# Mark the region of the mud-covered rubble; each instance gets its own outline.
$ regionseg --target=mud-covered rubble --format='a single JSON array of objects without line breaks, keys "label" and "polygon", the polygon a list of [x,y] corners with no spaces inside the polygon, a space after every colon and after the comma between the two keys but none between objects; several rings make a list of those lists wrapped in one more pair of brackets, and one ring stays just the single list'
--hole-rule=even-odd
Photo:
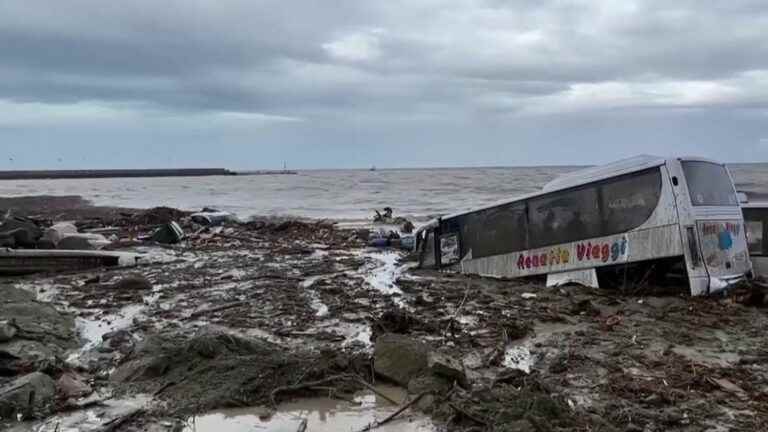
[{"label": "mud-covered rubble", "polygon": [[56,309],[50,304],[36,301],[35,293],[7,286],[1,288],[3,295],[0,299],[0,316],[4,320],[0,325],[5,329],[0,344],[0,423],[5,419],[39,418],[50,414],[65,403],[71,396],[83,396],[82,392],[76,395],[72,394],[72,381],[67,380],[66,376],[73,377],[63,359],[66,352],[78,346],[73,317]]},{"label": "mud-covered rubble", "polygon": [[[575,287],[547,288],[538,280],[496,280],[413,269],[402,251],[367,249],[364,236],[330,222],[261,218],[244,223],[225,219],[216,227],[195,223],[188,213],[157,209],[122,217],[134,224],[96,218],[77,226],[100,230],[114,226],[115,248],[144,254],[147,263],[131,269],[109,269],[4,279],[0,304],[0,348],[22,341],[32,354],[42,350],[45,361],[20,362],[0,349],[1,387],[32,373],[42,373],[57,389],[52,404],[30,404],[15,412],[25,418],[46,418],[32,425],[45,432],[65,426],[87,430],[173,430],[189,416],[227,407],[265,406],[272,411],[282,400],[321,395],[354,402],[354,392],[382,382],[396,383],[411,393],[412,408],[428,413],[447,430],[744,430],[763,430],[768,424],[768,341],[764,336],[768,315],[760,294],[739,291],[726,298],[689,298],[680,291],[626,293]],[[170,220],[179,220],[187,238],[173,246],[135,241]],[[36,374],[35,381],[43,393],[50,382]]]},{"label": "mud-covered rubble", "polygon": [[[763,430],[768,422],[768,344],[761,329],[768,323],[767,309],[737,303],[738,294],[726,299],[691,298],[681,295],[643,296],[573,287],[559,289],[541,288],[521,281],[500,281],[416,271],[416,276],[399,281],[400,288],[415,300],[408,303],[410,315],[424,322],[439,322],[442,330],[436,334],[429,331],[430,326],[416,326],[410,333],[438,345],[451,346],[453,354],[462,358],[474,387],[472,393],[457,392],[438,408],[454,427],[499,429],[510,421],[527,421],[537,428],[598,428],[620,430],[699,430],[718,427],[734,430]],[[529,400],[526,410],[515,401]]]},{"label": "mud-covered rubble", "polygon": [[[132,269],[110,269],[5,279],[5,287],[51,302],[47,305],[75,316],[67,352],[56,352],[56,359],[63,367],[50,378],[59,380],[73,399],[85,396],[84,389],[93,390],[98,405],[118,405],[148,390],[151,399],[168,401],[160,411],[140,408],[151,416],[166,416],[181,412],[199,413],[202,409],[263,403],[263,394],[240,391],[240,399],[225,392],[242,387],[240,379],[248,373],[257,373],[257,360],[270,350],[274,361],[263,360],[265,377],[257,391],[270,388],[270,378],[285,385],[302,364],[313,366],[301,373],[301,379],[322,378],[327,371],[356,377],[331,383],[335,392],[350,399],[348,391],[361,387],[358,369],[349,369],[357,355],[362,355],[362,364],[368,364],[370,310],[388,306],[388,296],[366,285],[367,269],[381,265],[375,252],[365,252],[355,232],[336,229],[334,222],[263,218],[244,223],[225,221],[221,226],[198,226],[185,217],[181,223],[189,233],[182,243],[169,247],[143,242],[117,241],[113,248],[143,253],[149,263]],[[178,382],[179,370],[168,371],[168,381],[163,381],[156,365],[148,367],[160,375],[144,382],[145,372],[126,373],[130,365],[141,364],[142,360],[161,362],[160,358],[180,358],[179,350],[170,355],[152,355],[152,341],[163,340],[163,348],[184,348],[194,354],[201,341],[198,332],[216,332],[226,341],[239,341],[234,350],[226,343],[201,355],[189,354],[189,368],[209,362],[205,368],[210,374],[222,368],[232,373],[205,378],[203,371],[189,381],[208,397],[207,402],[180,397],[197,394]],[[130,225],[112,231],[119,238],[139,238],[154,227]],[[137,220],[141,222],[161,223],[180,214],[155,208]],[[81,228],[104,230],[100,225],[120,226],[113,221],[78,223]],[[237,350],[243,347],[263,347],[258,353]],[[152,387],[159,381],[168,386],[160,391]],[[73,417],[51,419],[67,424]],[[372,380],[370,373],[360,369],[366,380]],[[332,367],[327,364],[330,357],[338,364]],[[284,373],[283,382],[273,371]],[[298,393],[317,394],[316,389]]]},{"label": "mud-covered rubble", "polygon": [[361,387],[353,380],[331,380],[333,376],[367,374],[368,357],[326,350],[291,349],[260,339],[239,337],[228,333],[211,331],[202,331],[192,335],[176,332],[153,335],[147,339],[116,369],[111,378],[120,392],[153,394],[157,403],[163,403],[170,414],[194,414],[217,408],[271,405],[285,398],[315,393],[321,385],[302,387],[296,385],[302,383],[329,380],[325,388],[332,388],[340,396],[352,393]]}]

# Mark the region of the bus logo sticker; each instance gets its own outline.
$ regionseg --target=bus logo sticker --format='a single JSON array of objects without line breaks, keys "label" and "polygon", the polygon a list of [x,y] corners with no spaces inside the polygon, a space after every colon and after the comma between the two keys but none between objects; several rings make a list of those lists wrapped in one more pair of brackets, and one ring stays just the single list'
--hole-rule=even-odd
[{"label": "bus logo sticker", "polygon": [[576,244],[577,258],[579,261],[590,260],[599,260],[603,262],[615,261],[622,257],[626,256],[628,240],[624,237],[612,243],[593,244],[590,242]]},{"label": "bus logo sticker", "polygon": [[733,245],[733,240],[729,231],[723,230],[718,235],[718,246],[720,250],[726,250],[730,249]]},{"label": "bus logo sticker", "polygon": [[705,223],[701,225],[702,234],[707,237],[714,236],[717,240],[717,248],[721,251],[730,250],[734,245],[733,236],[739,236],[741,232],[741,224],[735,223],[727,222],[725,223]]},{"label": "bus logo sticker", "polygon": [[[576,252],[575,257],[577,261],[596,261],[604,263],[614,262],[620,259],[627,259],[629,244],[627,237],[623,237],[615,241],[602,243],[582,242],[576,244],[575,247]],[[568,248],[556,247],[546,252],[538,253],[521,253],[518,258],[517,263],[517,269],[524,270],[545,267],[550,267],[556,265],[567,264],[571,262],[571,253]]]}]

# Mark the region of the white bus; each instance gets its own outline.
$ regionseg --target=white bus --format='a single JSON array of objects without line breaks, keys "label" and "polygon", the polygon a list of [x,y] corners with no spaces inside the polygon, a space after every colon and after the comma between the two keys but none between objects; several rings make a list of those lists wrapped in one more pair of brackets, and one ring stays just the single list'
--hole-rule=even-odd
[{"label": "white bus", "polygon": [[752,268],[748,252],[743,218],[731,176],[722,163],[695,157],[669,158],[640,156],[605,165],[573,172],[552,181],[539,192],[465,212],[435,219],[418,230],[416,246],[422,267],[433,267],[492,277],[512,278],[547,274],[548,286],[574,282],[597,287],[599,280],[635,269],[662,268],[665,272],[677,266],[680,276],[687,278],[691,295],[712,294],[750,277]]}]

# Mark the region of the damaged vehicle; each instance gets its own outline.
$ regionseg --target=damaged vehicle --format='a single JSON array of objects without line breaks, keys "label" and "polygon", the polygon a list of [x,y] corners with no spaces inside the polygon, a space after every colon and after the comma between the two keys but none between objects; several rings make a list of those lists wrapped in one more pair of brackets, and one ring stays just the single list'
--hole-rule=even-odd
[{"label": "damaged vehicle", "polygon": [[743,217],[732,178],[725,165],[715,161],[694,157],[666,158],[642,155],[608,164],[576,171],[557,178],[544,186],[542,191],[484,207],[435,219],[418,230],[416,247],[422,267],[430,267],[486,276],[509,278],[546,275],[549,286],[573,283],[596,287],[603,281],[614,280],[626,284],[628,274],[657,275],[659,280],[676,275],[687,280],[691,295],[714,294],[747,279],[752,273]]}]

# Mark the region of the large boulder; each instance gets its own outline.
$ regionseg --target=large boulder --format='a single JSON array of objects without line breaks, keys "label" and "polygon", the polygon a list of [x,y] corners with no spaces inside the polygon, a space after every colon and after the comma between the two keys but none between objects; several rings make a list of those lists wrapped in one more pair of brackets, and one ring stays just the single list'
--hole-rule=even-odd
[{"label": "large boulder", "polygon": [[428,367],[428,359],[429,349],[423,342],[404,335],[387,333],[377,337],[374,353],[374,367],[377,374],[407,388],[410,381],[417,376]]},{"label": "large boulder", "polygon": [[34,293],[13,287],[0,287],[0,316],[14,328],[13,337],[6,340],[0,340],[0,370],[9,373],[16,373],[20,371],[39,370],[46,370],[58,364],[57,358],[63,355],[65,351],[77,346],[77,341],[74,318],[70,315],[59,311],[49,304],[36,301]]},{"label": "large boulder", "polygon": [[57,246],[60,241],[65,237],[69,235],[78,234],[77,228],[74,224],[68,223],[58,223],[45,230],[41,240]]},{"label": "large boulder", "polygon": [[49,376],[39,372],[35,372],[16,379],[0,389],[0,417],[7,418],[16,416],[20,414],[25,418],[34,417],[43,417],[51,413],[54,404],[56,393],[56,387],[55,383]]},{"label": "large boulder", "polygon": [[71,315],[60,312],[50,304],[33,300],[35,295],[13,287],[1,287],[0,291],[7,296],[0,304],[0,316],[7,320],[13,320],[18,331],[16,337],[31,340],[35,340],[56,345],[60,347],[69,348],[73,347],[76,341],[76,336],[74,319]]},{"label": "large boulder", "polygon": [[34,247],[37,241],[43,234],[42,230],[35,222],[21,217],[7,216],[0,225],[0,239],[9,240],[17,246],[26,247]]},{"label": "large boulder", "polygon": [[37,341],[17,338],[7,342],[0,343],[0,372],[4,372],[14,374],[24,371],[35,370],[48,370],[55,369],[61,362],[57,361],[57,354],[62,354],[63,352],[50,345]]},{"label": "large boulder", "polygon": [[37,242],[37,238],[33,231],[23,228],[18,228],[12,230],[0,232],[0,243],[3,247],[18,248],[16,247],[27,248],[31,248],[36,246]]},{"label": "large boulder", "polygon": [[111,244],[111,242],[104,236],[100,234],[70,234],[60,239],[57,245],[57,249],[68,250],[96,250],[101,249]]}]

